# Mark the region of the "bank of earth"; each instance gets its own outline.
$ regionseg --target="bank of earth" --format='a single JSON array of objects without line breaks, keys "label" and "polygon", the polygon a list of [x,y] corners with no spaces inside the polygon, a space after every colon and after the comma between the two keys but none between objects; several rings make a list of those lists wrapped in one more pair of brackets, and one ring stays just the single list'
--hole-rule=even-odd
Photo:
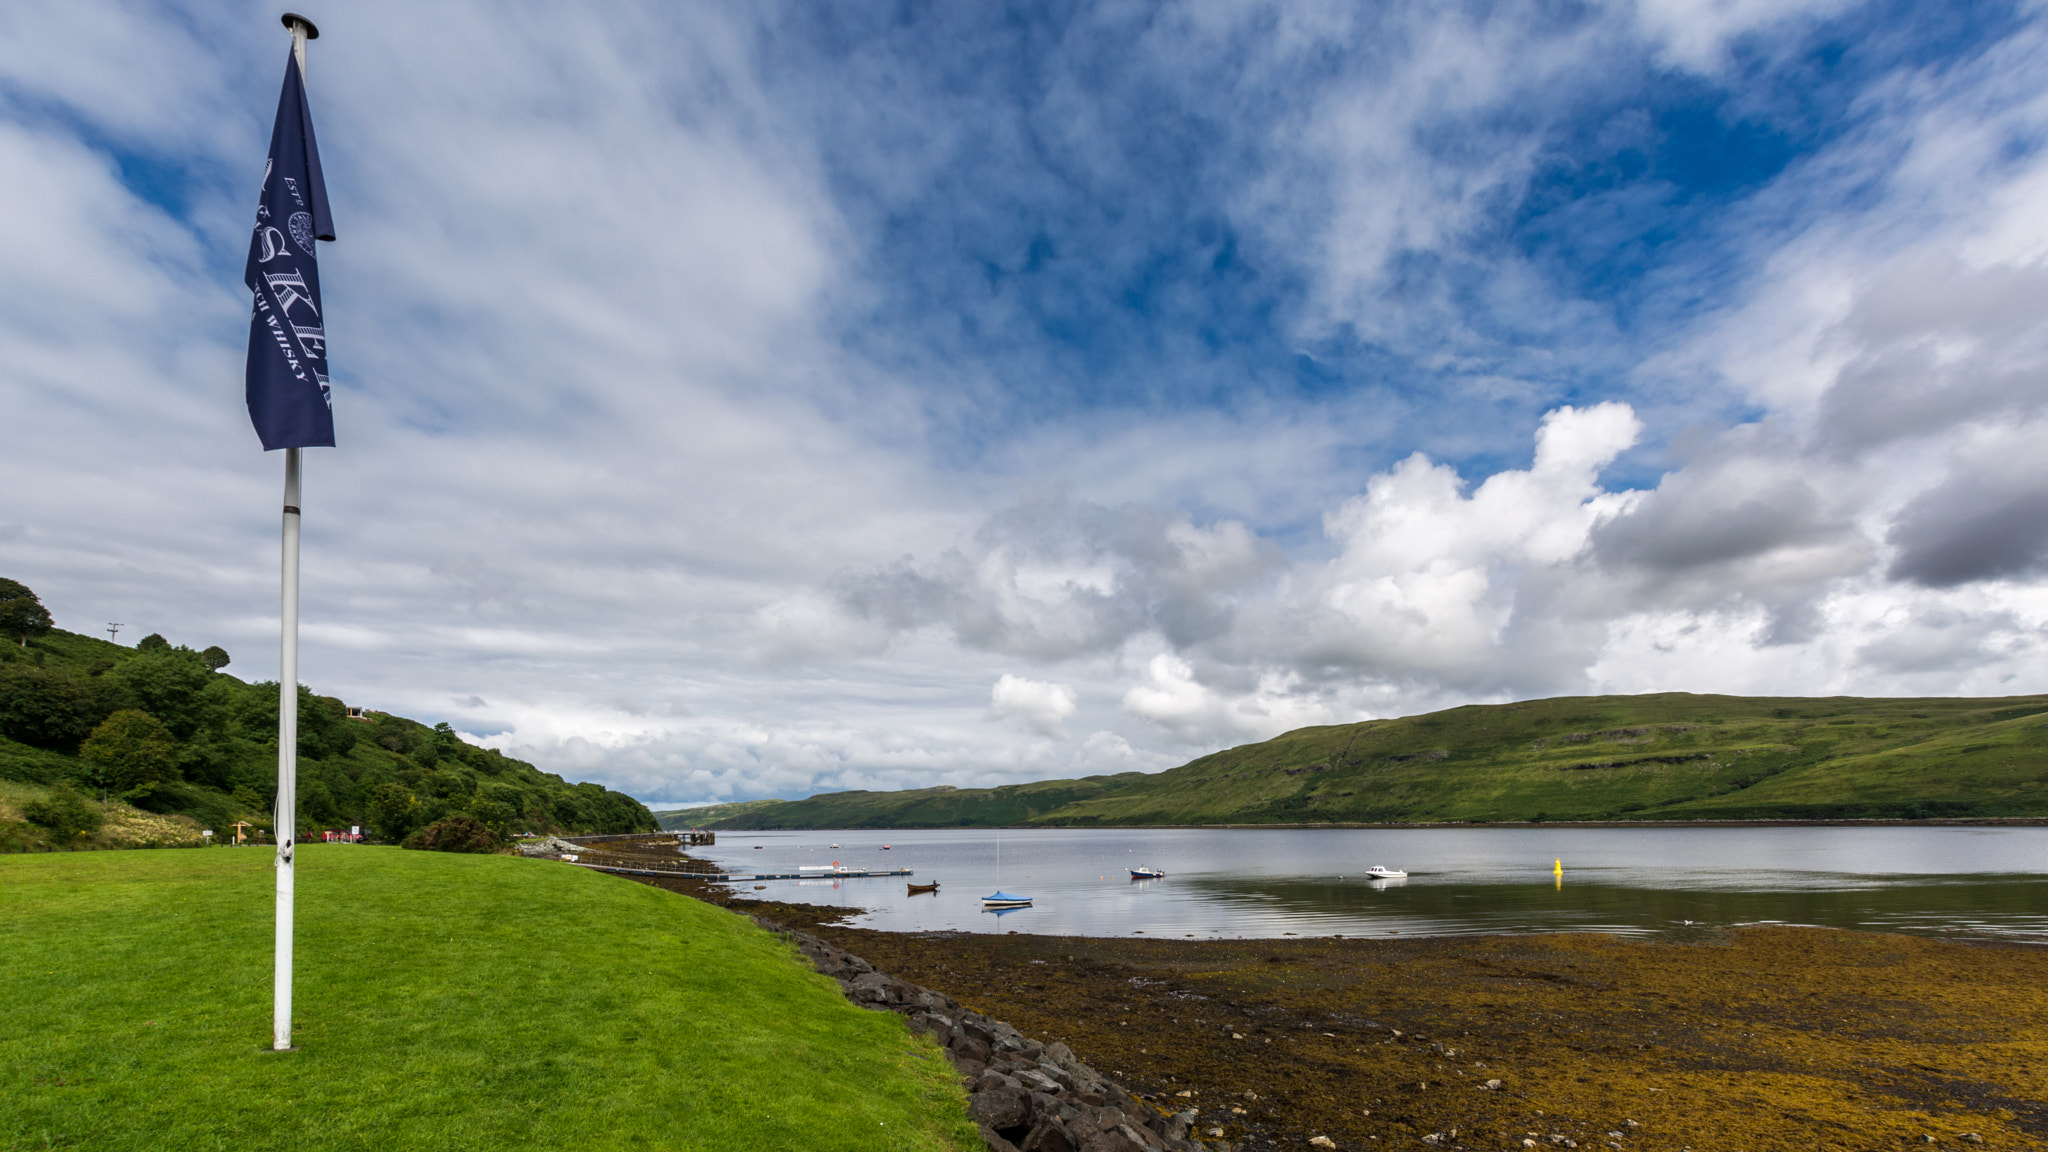
[{"label": "bank of earth", "polygon": [[[871,931],[838,924],[844,909],[758,904],[761,914],[799,926],[901,978],[945,993],[1046,1043],[1057,1041],[1137,1094],[1168,1106],[1197,1105],[1199,1133],[1216,1128],[1248,1148],[1304,1148],[1319,1135],[1343,1149],[1420,1148],[1512,1149],[1524,1146],[1639,1149],[1862,1150],[1934,1142],[1957,1147],[2048,1148],[2048,950],[2024,945],[1786,927],[1706,930],[1684,941],[1646,942],[1592,934],[1411,939],[1162,940]],[[754,908],[758,903],[707,885],[704,897]]]}]

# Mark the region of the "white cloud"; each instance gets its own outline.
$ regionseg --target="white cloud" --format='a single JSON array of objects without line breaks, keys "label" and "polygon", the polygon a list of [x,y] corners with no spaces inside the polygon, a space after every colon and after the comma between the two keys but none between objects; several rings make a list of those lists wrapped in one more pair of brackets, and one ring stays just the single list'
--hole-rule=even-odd
[{"label": "white cloud", "polygon": [[1069,738],[1064,725],[1077,712],[1077,694],[1069,685],[1027,679],[1005,673],[992,687],[989,712],[992,719],[1017,719],[1044,736],[1060,740]]},{"label": "white cloud", "polygon": [[[1029,134],[983,91],[956,108],[888,29],[809,56],[801,15],[671,5],[528,14],[367,3],[324,16],[311,84],[342,240],[324,250],[343,448],[309,455],[304,673],[321,690],[471,730],[544,766],[676,801],[1162,768],[1222,741],[1472,701],[1578,691],[2012,692],[2048,686],[2037,640],[2048,619],[2048,527],[2035,460],[2048,351],[2038,306],[2048,254],[2048,59],[2037,14],[1995,44],[1871,79],[1829,138],[1681,239],[1697,248],[1623,306],[1579,291],[1501,235],[1561,131],[1650,135],[1626,115],[1588,128],[1572,119],[1664,67],[1740,89],[1730,47],[1766,58],[1841,6],[1658,2],[1587,10],[1202,5],[1151,19],[1124,62],[1162,104],[1093,104],[1091,49],[1119,11],[1097,9],[1048,55],[1032,111],[1116,248],[1048,256],[1150,269],[1146,215],[1185,195],[1272,316],[1273,361],[1233,359],[1229,316],[1140,343],[1161,375],[1098,398],[1091,334],[1149,313],[1143,276],[1053,317],[1001,297],[907,296],[968,335],[928,346],[873,302],[935,274],[928,262],[889,268],[879,236],[907,220],[954,212],[955,243],[978,256],[990,220],[1032,241],[1035,167],[980,201],[946,166],[961,149]],[[278,462],[257,452],[240,410],[241,250],[284,47],[275,23],[142,6],[15,6],[0,16],[0,572],[34,585],[67,627],[226,645],[248,679],[273,669]],[[1179,102],[1229,165],[1162,189],[1116,169],[1117,124]],[[1367,367],[1317,393],[1325,340],[1360,348]],[[1042,338],[1026,373],[1002,359],[1020,331]]]}]

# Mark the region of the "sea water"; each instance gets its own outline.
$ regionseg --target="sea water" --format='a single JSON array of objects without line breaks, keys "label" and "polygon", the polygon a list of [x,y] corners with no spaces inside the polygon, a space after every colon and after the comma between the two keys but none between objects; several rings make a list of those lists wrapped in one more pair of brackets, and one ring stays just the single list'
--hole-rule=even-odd
[{"label": "sea water", "polygon": [[[961,931],[1176,938],[1435,935],[1569,931],[1686,936],[1732,925],[1766,922],[1993,937],[2048,943],[2048,827],[1574,827],[1382,829],[1010,829],[988,829],[720,833],[718,845],[689,850],[736,872],[794,872],[804,865],[913,870],[914,876],[742,881],[737,890],[752,897],[866,909],[854,925],[896,931]],[[1031,907],[998,914],[982,909],[980,898],[999,888],[1034,899]],[[1377,881],[1364,874],[1374,864],[1410,872],[1407,880]],[[1128,869],[1141,864],[1165,870],[1163,880],[1131,880]],[[937,894],[908,894],[907,882],[940,882]]]}]

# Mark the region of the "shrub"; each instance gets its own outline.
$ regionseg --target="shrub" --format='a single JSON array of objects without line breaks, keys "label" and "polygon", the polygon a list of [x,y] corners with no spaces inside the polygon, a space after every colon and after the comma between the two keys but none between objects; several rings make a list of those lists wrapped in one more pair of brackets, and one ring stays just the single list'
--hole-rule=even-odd
[{"label": "shrub", "polygon": [[458,815],[441,819],[414,832],[403,841],[403,848],[454,852],[489,853],[497,851],[504,843],[488,826],[471,817]]},{"label": "shrub", "polygon": [[22,807],[23,815],[31,822],[47,829],[66,840],[78,835],[95,831],[103,825],[104,817],[99,807],[67,785],[60,785],[53,788],[45,798],[28,802]]},{"label": "shrub", "polygon": [[201,653],[202,660],[210,670],[216,671],[231,664],[231,659],[226,650],[216,644],[207,648]]}]

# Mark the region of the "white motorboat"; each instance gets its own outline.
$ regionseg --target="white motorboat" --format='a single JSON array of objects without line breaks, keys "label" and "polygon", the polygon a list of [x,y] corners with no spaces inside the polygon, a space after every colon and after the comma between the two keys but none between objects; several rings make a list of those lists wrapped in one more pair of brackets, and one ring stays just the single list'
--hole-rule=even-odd
[{"label": "white motorboat", "polygon": [[1367,870],[1367,876],[1376,879],[1405,879],[1409,875],[1406,871],[1391,869],[1376,864]]},{"label": "white motorboat", "polygon": [[1147,866],[1133,866],[1128,869],[1132,879],[1155,879],[1162,878],[1166,875],[1163,870],[1155,867]]}]

